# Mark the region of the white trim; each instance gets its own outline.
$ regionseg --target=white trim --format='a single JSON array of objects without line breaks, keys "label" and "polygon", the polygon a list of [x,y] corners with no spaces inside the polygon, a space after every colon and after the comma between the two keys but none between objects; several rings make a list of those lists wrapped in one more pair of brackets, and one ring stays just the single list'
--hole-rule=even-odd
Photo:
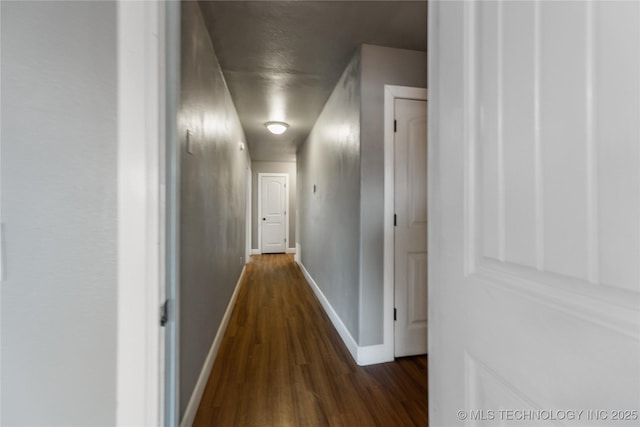
[{"label": "white trim", "polygon": [[[432,88],[432,102],[430,107],[428,102],[427,121],[427,213],[429,220],[427,226],[428,264],[434,258],[434,254],[440,249],[440,241],[435,239],[435,234],[431,231],[438,229],[440,222],[439,210],[434,209],[436,196],[441,190],[434,185],[436,167],[432,167],[435,157],[431,155],[431,151],[429,147],[429,141],[439,144],[436,132],[439,128],[440,117],[437,111],[441,104],[440,95],[441,91],[438,90],[437,85],[440,75],[438,67],[428,67],[427,87]],[[442,13],[439,2],[430,2],[428,6],[427,29],[428,44],[427,49],[427,64],[434,64],[441,52],[438,45],[443,37],[438,23]],[[427,419],[434,420],[441,416],[442,407],[433,393],[441,383],[434,381],[439,372],[434,369],[433,358],[427,366],[427,388],[433,392],[427,396]],[[428,324],[437,324],[437,320],[434,321],[432,307],[433,303],[432,290],[435,283],[436,272],[442,268],[427,268],[428,286],[427,290],[428,296]],[[435,347],[434,333],[428,333],[428,350]],[[440,367],[439,363],[436,358],[436,366]],[[468,69],[468,64],[465,64],[465,69]],[[465,24],[474,25],[466,21]],[[434,408],[439,405],[438,411]],[[466,78],[462,83],[466,84]],[[475,7],[474,3],[471,7]]]},{"label": "white trim", "polygon": [[296,254],[296,248],[287,248],[286,251],[287,254]]},{"label": "white trim", "polygon": [[252,239],[252,171],[250,166],[250,162],[248,162],[247,169],[246,195],[245,226],[245,243],[246,247],[245,252],[245,264],[250,262],[250,256],[253,252],[251,247],[252,245],[251,241]]},{"label": "white trim", "polygon": [[357,362],[359,366],[363,366],[382,363],[390,362],[395,361],[393,357],[388,355],[386,346],[383,344],[379,344],[379,345],[361,346],[358,347],[358,357]]},{"label": "white trim", "polygon": [[[296,242],[296,250],[294,258],[294,261],[299,264],[303,263],[302,262],[301,255],[301,246],[299,242]],[[296,222],[297,220],[297,215],[296,217]]]},{"label": "white trim", "polygon": [[[4,274],[5,270],[4,261],[5,256],[4,245],[4,226],[2,222],[2,217],[0,217],[0,307],[2,307],[1,298],[2,293],[1,290],[4,285]],[[2,401],[3,403],[2,394],[2,388],[0,385],[0,420],[2,420]],[[0,380],[2,377],[2,372],[1,351],[0,354]],[[1,136],[2,132],[0,132],[0,161],[1,159],[2,148]],[[0,54],[0,82],[2,81],[1,77],[2,71],[1,61],[2,55]],[[2,115],[0,110],[0,129],[2,129],[1,123],[2,121]],[[0,336],[0,349],[3,348],[2,345],[1,333]],[[3,99],[1,95],[2,89],[0,84],[0,100]],[[1,315],[0,317],[0,332],[2,329]],[[0,6],[0,22],[2,22],[1,17],[1,12],[2,8]],[[2,198],[0,194],[0,207]],[[2,175],[0,169],[0,176]],[[0,51],[1,53],[1,45],[0,47]],[[0,184],[0,190],[2,187]],[[0,212],[2,212],[1,208]]]},{"label": "white trim", "polygon": [[298,264],[308,283],[311,288],[342,339],[353,358],[357,363],[358,355],[358,346],[346,327],[325,296],[315,281],[302,263],[298,261]]},{"label": "white trim", "polygon": [[394,300],[394,227],[393,223],[394,209],[394,135],[395,105],[395,99],[404,99],[427,100],[428,96],[428,89],[389,85],[384,85],[384,201],[383,264],[383,342],[380,352],[393,360],[394,354],[394,320],[393,316]]},{"label": "white trim", "polygon": [[246,271],[246,265],[242,271],[223,317],[220,325],[203,366],[187,406],[182,420],[180,424],[181,427],[191,427],[193,423],[212,369],[213,365],[218,354],[219,349],[233,311],[234,306]]},{"label": "white trim", "polygon": [[161,213],[162,170],[160,166],[161,150],[164,146],[163,110],[165,90],[163,57],[165,28],[161,3],[157,1],[143,2],[118,1],[118,40],[117,44],[118,66],[118,230],[117,337],[116,418],[117,425],[159,425],[162,419],[161,344],[162,329],[159,323],[160,298],[164,277],[161,242],[165,239]]},{"label": "white trim", "polygon": [[180,148],[178,139],[177,126],[180,91],[180,3],[173,1],[164,2],[165,26],[164,36],[165,50],[164,62],[165,66],[165,97],[164,110],[165,130],[164,174],[163,175],[165,206],[164,226],[165,238],[159,242],[164,246],[165,299],[168,306],[168,319],[165,325],[164,344],[163,372],[163,393],[162,400],[164,407],[164,417],[160,425],[171,427],[177,426],[179,422],[179,406],[180,384],[179,378],[180,348],[179,320],[180,316],[179,298],[180,254],[180,205]]},{"label": "white trim", "polygon": [[261,250],[259,249],[251,249],[251,255],[259,255],[261,254]]},{"label": "white trim", "polygon": [[327,315],[331,321],[353,358],[359,366],[362,366],[393,361],[393,354],[389,359],[385,345],[359,346],[354,339],[315,281],[302,263],[298,260],[297,262],[309,285],[313,291]]},{"label": "white trim", "polygon": [[289,214],[290,210],[289,201],[289,193],[290,189],[289,184],[289,173],[258,173],[258,246],[259,254],[262,254],[262,220],[261,222],[262,214],[262,178],[270,176],[285,176],[285,216],[284,220],[285,224],[285,253],[289,245]]}]

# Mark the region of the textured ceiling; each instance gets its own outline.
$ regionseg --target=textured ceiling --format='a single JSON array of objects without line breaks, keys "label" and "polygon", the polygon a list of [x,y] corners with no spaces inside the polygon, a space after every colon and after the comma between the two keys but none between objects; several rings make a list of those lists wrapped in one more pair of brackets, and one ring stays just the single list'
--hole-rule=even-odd
[{"label": "textured ceiling", "polygon": [[[214,47],[246,134],[252,160],[294,160],[297,146],[304,141],[342,72],[360,44],[364,43],[384,46],[426,51],[427,43],[427,1],[299,1],[201,1],[200,5]],[[271,135],[264,126],[264,122],[271,120],[284,121],[290,124],[289,130],[281,135]]]}]

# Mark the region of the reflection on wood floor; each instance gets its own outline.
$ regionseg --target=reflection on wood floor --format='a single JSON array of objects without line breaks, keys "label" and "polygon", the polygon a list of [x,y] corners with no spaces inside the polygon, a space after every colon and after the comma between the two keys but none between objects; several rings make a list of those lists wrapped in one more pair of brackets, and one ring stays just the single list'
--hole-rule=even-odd
[{"label": "reflection on wood floor", "polygon": [[399,359],[395,362],[364,367],[357,367],[290,254],[253,256],[240,289],[236,304],[194,422],[194,426],[420,426],[427,426],[427,356]]}]

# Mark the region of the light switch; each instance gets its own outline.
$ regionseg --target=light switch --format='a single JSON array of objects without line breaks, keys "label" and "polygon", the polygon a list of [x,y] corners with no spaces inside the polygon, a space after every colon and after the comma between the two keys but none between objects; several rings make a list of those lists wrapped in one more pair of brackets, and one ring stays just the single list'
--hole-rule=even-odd
[{"label": "light switch", "polygon": [[188,154],[193,154],[193,149],[192,132],[189,130],[187,130],[186,133],[186,150]]}]

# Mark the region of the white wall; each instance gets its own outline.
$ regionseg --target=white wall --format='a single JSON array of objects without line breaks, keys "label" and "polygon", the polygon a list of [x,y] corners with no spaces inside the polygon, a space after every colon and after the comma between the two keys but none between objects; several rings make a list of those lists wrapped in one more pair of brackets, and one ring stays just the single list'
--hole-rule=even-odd
[{"label": "white wall", "polygon": [[1,2],[2,108],[1,213],[3,228],[3,276],[1,294],[1,425],[114,425],[116,421],[116,344],[117,126],[117,22],[115,2]]},{"label": "white wall", "polygon": [[260,245],[258,231],[259,219],[258,215],[259,211],[258,194],[259,183],[258,178],[260,173],[285,173],[289,174],[289,186],[288,190],[289,200],[289,205],[286,212],[289,216],[289,237],[288,248],[295,248],[296,234],[296,162],[282,162],[252,161],[252,224],[252,249],[258,249]]}]

